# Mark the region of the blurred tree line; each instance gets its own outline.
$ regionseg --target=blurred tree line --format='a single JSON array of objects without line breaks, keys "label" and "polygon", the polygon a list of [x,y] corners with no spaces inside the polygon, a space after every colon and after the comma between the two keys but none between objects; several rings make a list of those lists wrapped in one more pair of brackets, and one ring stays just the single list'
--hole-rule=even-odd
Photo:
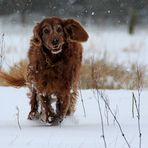
[{"label": "blurred tree line", "polygon": [[[148,0],[0,0],[0,16],[8,15],[17,13],[21,16],[21,20],[24,24],[29,13],[30,14],[40,14],[44,16],[53,16],[71,17],[75,17],[80,19],[84,21],[90,20],[94,22],[95,23],[101,19],[107,19],[118,22],[119,23],[127,23],[127,21],[131,22],[131,25],[136,20],[147,20],[144,18],[148,17]],[[133,22],[131,21],[134,20]]]}]

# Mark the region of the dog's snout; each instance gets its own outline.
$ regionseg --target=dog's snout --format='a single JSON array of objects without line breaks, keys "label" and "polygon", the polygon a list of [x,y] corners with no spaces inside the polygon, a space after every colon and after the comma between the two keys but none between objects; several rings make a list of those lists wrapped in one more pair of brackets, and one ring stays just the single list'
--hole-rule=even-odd
[{"label": "dog's snout", "polygon": [[56,38],[55,37],[52,41],[53,46],[54,45],[58,45],[59,44],[59,40]]}]

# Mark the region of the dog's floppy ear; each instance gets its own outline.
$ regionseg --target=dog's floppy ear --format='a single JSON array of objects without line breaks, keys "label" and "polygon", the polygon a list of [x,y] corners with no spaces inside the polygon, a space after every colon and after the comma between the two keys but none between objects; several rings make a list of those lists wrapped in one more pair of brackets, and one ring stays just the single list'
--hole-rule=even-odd
[{"label": "dog's floppy ear", "polygon": [[88,37],[88,35],[86,31],[84,29],[80,23],[72,19],[68,19],[64,21],[64,30],[66,34],[67,38],[73,41],[75,41],[82,42],[87,41]]},{"label": "dog's floppy ear", "polygon": [[41,46],[42,41],[41,43],[40,32],[40,23],[37,23],[33,29],[33,37],[32,42],[34,45],[39,47],[40,46]]}]

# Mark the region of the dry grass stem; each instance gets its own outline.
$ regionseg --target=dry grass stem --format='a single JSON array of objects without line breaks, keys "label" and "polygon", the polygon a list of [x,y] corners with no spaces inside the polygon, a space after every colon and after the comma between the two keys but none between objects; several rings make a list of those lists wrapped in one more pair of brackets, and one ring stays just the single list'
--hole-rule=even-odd
[{"label": "dry grass stem", "polygon": [[[94,60],[93,62],[93,66],[94,72],[96,76],[97,83],[97,87],[100,89],[137,89],[137,83],[138,83],[136,78],[137,76],[137,71],[136,64],[132,64],[131,67],[127,68],[122,65],[118,65],[114,63],[109,63],[104,59],[100,60]],[[92,65],[91,61],[93,60],[85,60],[82,66],[81,75],[81,86],[83,89],[87,89],[96,88],[91,84],[93,84],[92,75]],[[146,83],[143,84],[146,86],[148,86],[148,81],[146,75],[146,67],[142,66],[144,67],[140,67],[139,69],[141,76],[140,76],[142,80]]]},{"label": "dry grass stem", "polygon": [[4,47],[5,49],[4,44],[4,34],[2,34],[1,39],[0,52],[0,68],[1,70],[4,58]]},{"label": "dry grass stem", "polygon": [[18,126],[20,130],[22,129],[20,124],[19,113],[20,113],[19,108],[20,107],[16,106],[17,113],[16,114]]},{"label": "dry grass stem", "polygon": [[136,77],[137,83],[137,89],[138,95],[136,99],[134,92],[133,94],[132,92],[132,100],[134,101],[135,109],[136,107],[137,117],[138,126],[139,140],[139,148],[141,148],[142,141],[142,137],[141,124],[140,110],[141,106],[141,95],[143,87],[143,83],[142,74],[139,70],[139,66],[137,66],[137,74],[136,72],[137,75],[137,79]]},{"label": "dry grass stem", "polygon": [[[100,83],[98,76],[98,74],[95,68],[94,63],[94,59],[92,59],[91,75],[93,84],[92,84],[96,91],[97,97],[99,108],[100,115],[101,119],[102,131],[104,143],[104,146],[106,146],[106,143],[104,133],[104,128],[103,119],[101,111],[101,107],[100,105],[99,98],[101,98],[105,104],[105,106],[106,106],[113,117],[119,128],[123,138],[125,141],[128,147],[129,148],[131,148],[129,143],[126,137],[120,124],[116,117],[116,115],[115,115],[110,107],[108,100],[108,99],[104,94],[102,91],[99,91],[98,84],[99,81]],[[104,85],[103,83],[102,86]]]},{"label": "dry grass stem", "polygon": [[80,97],[83,109],[84,115],[85,119],[86,117],[86,111],[83,98],[81,90],[81,82],[79,82],[79,87]]}]

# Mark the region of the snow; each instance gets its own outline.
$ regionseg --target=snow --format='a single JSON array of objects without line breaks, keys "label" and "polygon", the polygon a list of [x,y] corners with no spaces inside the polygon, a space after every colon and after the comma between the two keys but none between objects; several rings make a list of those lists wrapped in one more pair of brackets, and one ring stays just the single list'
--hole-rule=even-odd
[{"label": "snow", "polygon": [[[98,105],[93,90],[82,90],[82,94],[86,111],[86,119],[84,115],[82,104],[80,95],[78,100],[76,113],[72,116],[66,118],[60,126],[56,127],[51,127],[39,121],[30,121],[26,119],[30,109],[29,100],[26,95],[28,89],[24,88],[19,89],[4,87],[0,87],[0,97],[1,101],[0,106],[0,147],[5,148],[22,148],[26,147],[31,148],[49,147],[56,148],[104,148],[102,136],[101,122]],[[97,59],[105,59],[109,62],[113,62],[124,65],[128,67],[130,64],[135,63],[142,65],[148,65],[147,56],[148,58],[148,30],[146,29],[136,28],[135,34],[129,35],[125,27],[120,28],[116,27],[105,26],[103,27],[98,24],[96,28],[89,25],[86,27],[90,37],[87,43],[83,43],[84,47],[84,59],[89,59],[94,56]],[[135,110],[135,118],[132,118],[132,91],[137,95],[137,91],[121,90],[105,90],[105,94],[108,96],[110,107],[115,114],[121,125],[125,135],[131,147],[132,148],[138,148],[138,143],[139,139],[137,119]],[[3,33],[4,33],[4,47],[5,59],[2,67],[7,68],[14,63],[26,58],[33,27],[32,25],[23,27],[17,24],[5,25],[3,24],[11,24],[4,21],[0,21],[0,41]],[[108,113],[109,119],[109,126],[106,119],[107,114],[104,102],[100,99],[103,117],[106,141],[109,148],[127,148],[127,146],[118,127],[110,113]],[[148,90],[143,90],[141,97],[141,119],[142,141],[142,148],[146,148],[148,144],[148,113],[147,109],[148,99],[147,100]],[[19,110],[19,120],[21,127],[21,131],[19,128],[16,115],[18,112],[17,107]]]},{"label": "snow", "polygon": [[95,12],[92,12],[91,14],[92,16],[95,15]]},{"label": "snow", "polygon": [[135,34],[131,35],[128,34],[128,28],[124,27],[114,27],[108,26],[110,27],[99,27],[101,28],[94,27],[93,29],[88,27],[89,35],[89,41],[84,44],[85,49],[84,52],[84,58],[90,59],[88,58],[93,57],[97,59],[107,59],[108,63],[109,61],[113,62],[112,61],[116,62],[116,64],[122,64],[126,66],[127,66],[134,63],[134,64],[138,63],[136,64],[148,65],[147,54],[148,56],[148,38],[147,33],[148,35],[148,31],[145,27],[144,29],[138,28],[135,30]]},{"label": "snow", "polygon": [[[128,28],[125,26],[115,27],[117,26],[108,26],[104,25],[104,27],[99,25],[93,26],[88,24],[87,28],[85,29],[88,31],[89,35],[89,39],[87,42],[83,43],[84,49],[84,59],[89,59],[93,57],[97,59],[107,59],[108,62],[113,62],[117,64],[121,64],[125,66],[130,67],[131,64],[148,65],[147,54],[148,56],[148,29],[146,28],[137,27],[135,31],[135,34],[131,35],[128,34]],[[34,25],[30,25],[22,27],[19,26],[21,25],[14,24],[16,25],[8,26],[10,25],[3,26],[3,22],[1,25],[0,23],[0,28],[2,28],[2,31],[0,31],[0,40],[2,40],[2,35],[4,32],[4,46],[5,60],[4,67],[9,66],[16,62],[20,61],[20,59],[24,59],[26,58],[30,43],[30,40],[32,36],[32,29]],[[13,31],[12,29],[9,29],[13,27]]]},{"label": "snow", "polygon": [[[12,148],[26,147],[31,148],[37,147],[36,148],[42,147],[44,148],[48,147],[57,148],[59,147],[64,148],[99,148],[97,147],[104,148],[103,141],[102,137],[101,124],[98,106],[93,90],[82,90],[82,98],[83,98],[86,111],[86,117],[85,119],[80,96],[77,105],[77,109],[74,115],[66,118],[60,126],[56,127],[52,127],[39,121],[31,121],[27,120],[27,115],[29,111],[29,101],[27,97],[26,98],[27,89],[25,88],[18,89],[5,87],[0,87],[0,96],[1,100],[0,109],[0,143],[1,147],[7,148],[11,147]],[[108,97],[110,106],[114,113],[116,111],[116,116],[121,125],[125,135],[128,140],[131,147],[138,148],[138,130],[137,125],[136,110],[135,113],[135,118],[132,118],[132,91],[137,95],[137,91],[121,90],[106,90],[105,93]],[[109,126],[106,121],[107,121],[105,113],[105,107],[104,103],[101,99],[101,105],[104,123],[105,135],[107,146],[111,148],[126,148],[127,146],[122,136],[116,123],[114,123],[114,119],[109,112]],[[142,140],[142,147],[145,148],[148,144],[147,138],[148,136],[148,114],[147,109],[148,99],[147,101],[148,91],[143,89],[141,96],[141,118]],[[19,109],[19,120],[21,127],[21,131],[19,128],[16,115],[17,111],[16,107],[20,108]]]}]

